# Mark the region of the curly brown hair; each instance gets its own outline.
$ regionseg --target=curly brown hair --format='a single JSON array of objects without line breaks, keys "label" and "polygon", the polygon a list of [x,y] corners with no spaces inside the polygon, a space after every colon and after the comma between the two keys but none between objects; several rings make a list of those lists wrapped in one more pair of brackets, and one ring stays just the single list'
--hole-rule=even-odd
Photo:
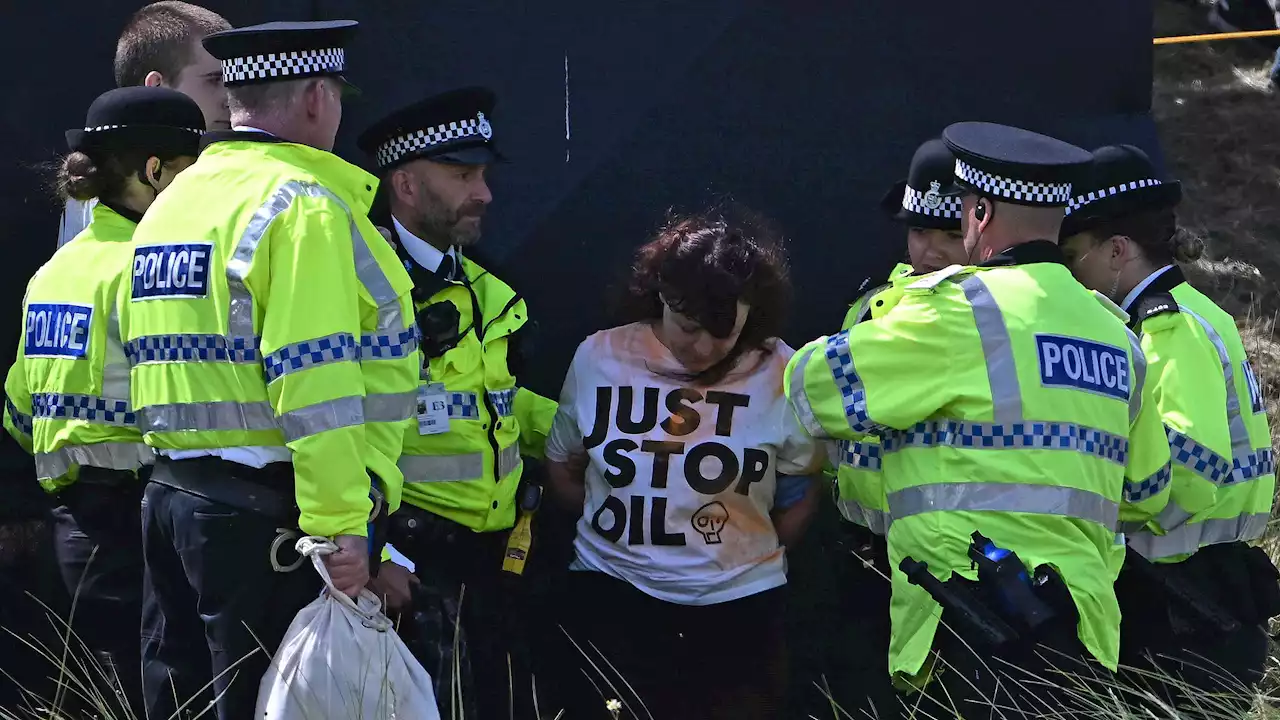
[{"label": "curly brown hair", "polygon": [[664,227],[637,251],[620,315],[623,322],[655,321],[662,317],[664,305],[696,321],[714,337],[729,337],[737,321],[737,306],[740,301],[751,308],[733,351],[716,365],[686,378],[706,385],[720,381],[745,353],[762,348],[769,339],[779,335],[788,317],[792,296],[792,288],[784,238],[766,218],[736,203],[722,202],[704,211],[685,215],[670,214]]}]

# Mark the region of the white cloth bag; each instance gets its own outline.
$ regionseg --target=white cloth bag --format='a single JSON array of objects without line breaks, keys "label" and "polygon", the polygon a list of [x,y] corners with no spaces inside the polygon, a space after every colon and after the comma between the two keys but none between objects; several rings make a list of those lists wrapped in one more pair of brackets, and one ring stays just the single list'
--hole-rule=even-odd
[{"label": "white cloth bag", "polygon": [[260,683],[255,718],[271,720],[440,720],[431,678],[394,631],[391,622],[381,610],[380,600],[366,589],[354,601],[335,588],[321,557],[338,550],[336,544],[317,537],[302,537],[295,547],[302,556],[309,556],[326,586],[320,597],[299,611],[289,628],[269,668]]}]

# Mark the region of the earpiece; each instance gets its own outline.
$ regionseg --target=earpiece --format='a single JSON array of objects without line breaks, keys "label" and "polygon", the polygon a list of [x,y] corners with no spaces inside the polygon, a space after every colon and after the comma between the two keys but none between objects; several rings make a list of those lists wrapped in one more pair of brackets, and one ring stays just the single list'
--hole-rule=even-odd
[{"label": "earpiece", "polygon": [[986,216],[986,209],[983,204],[979,203],[975,208],[974,212],[976,220],[981,221],[985,220]]}]

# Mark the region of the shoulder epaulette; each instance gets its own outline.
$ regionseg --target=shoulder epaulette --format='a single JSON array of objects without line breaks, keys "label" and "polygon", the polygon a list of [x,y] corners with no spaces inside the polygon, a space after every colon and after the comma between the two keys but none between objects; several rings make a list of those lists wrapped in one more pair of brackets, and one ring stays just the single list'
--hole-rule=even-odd
[{"label": "shoulder epaulette", "polygon": [[1158,292],[1148,294],[1134,306],[1133,310],[1130,314],[1132,326],[1136,328],[1145,320],[1156,315],[1180,312],[1178,303],[1169,292]]},{"label": "shoulder epaulette", "polygon": [[929,274],[907,285],[906,289],[917,290],[923,289],[930,290],[936,287],[943,282],[966,270],[966,266],[955,264]]}]

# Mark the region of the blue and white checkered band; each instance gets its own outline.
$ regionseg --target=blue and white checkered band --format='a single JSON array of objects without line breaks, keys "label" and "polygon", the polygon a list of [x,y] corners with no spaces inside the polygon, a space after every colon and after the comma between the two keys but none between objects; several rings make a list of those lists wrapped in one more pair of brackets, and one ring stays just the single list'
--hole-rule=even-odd
[{"label": "blue and white checkered band", "polygon": [[1129,191],[1138,189],[1158,186],[1162,184],[1160,180],[1148,178],[1102,189],[1078,196],[1071,200],[1066,210],[1067,215],[1079,210],[1093,202]]},{"label": "blue and white checkered band", "polygon": [[956,163],[955,174],[961,180],[991,196],[1014,201],[1049,206],[1066,206],[1071,198],[1071,183],[1041,183],[1008,178],[976,168],[958,159]]},{"label": "blue and white checkered band", "polygon": [[230,84],[313,75],[323,73],[337,73],[344,70],[345,56],[343,48],[329,48],[264,54],[232,58],[221,61],[224,82]]},{"label": "blue and white checkered band", "polygon": [[903,209],[912,213],[934,217],[960,220],[962,212],[962,200],[957,197],[945,197],[940,194],[940,183],[934,182],[928,192],[921,192],[909,186],[905,188],[902,204]]},{"label": "blue and white checkered band", "polygon": [[437,146],[479,135],[486,141],[492,138],[493,132],[491,124],[482,112],[477,112],[476,117],[442,124],[388,140],[377,148],[377,158],[380,168],[392,165],[404,157]]}]

